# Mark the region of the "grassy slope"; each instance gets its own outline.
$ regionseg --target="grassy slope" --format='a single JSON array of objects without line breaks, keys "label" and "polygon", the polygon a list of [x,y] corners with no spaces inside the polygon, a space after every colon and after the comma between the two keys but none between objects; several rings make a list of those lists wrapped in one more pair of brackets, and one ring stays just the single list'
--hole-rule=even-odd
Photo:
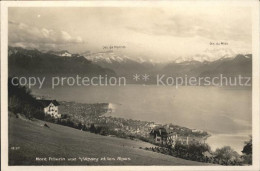
[{"label": "grassy slope", "polygon": [[[20,119],[13,117],[9,117],[9,164],[12,165],[86,165],[204,165],[204,163],[195,162],[177,158],[145,150],[139,149],[139,147],[150,147],[153,145],[143,142],[130,140],[113,137],[108,137],[85,132],[71,128],[50,123],[47,123],[51,128],[43,127],[44,122],[40,121],[33,121],[35,122]],[[66,157],[64,158],[73,157],[94,157],[98,158],[105,157],[126,157],[132,159],[129,161],[113,161],[91,162],[77,160],[76,162],[43,162],[35,161],[35,157]],[[11,146],[20,146],[20,150],[10,150]]]}]

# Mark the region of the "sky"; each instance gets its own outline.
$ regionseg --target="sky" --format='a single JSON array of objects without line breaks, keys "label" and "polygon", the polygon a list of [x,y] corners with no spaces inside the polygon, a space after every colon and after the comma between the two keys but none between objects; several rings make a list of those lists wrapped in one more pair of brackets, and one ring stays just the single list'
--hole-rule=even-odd
[{"label": "sky", "polygon": [[[213,6],[208,8],[190,5],[190,7],[177,8],[177,7],[114,7],[58,7],[18,7],[9,8],[8,18],[9,22],[8,28],[9,32],[9,45],[27,48],[35,48],[41,50],[67,50],[73,53],[94,52],[104,51],[104,46],[125,46],[125,48],[114,49],[115,52],[130,56],[133,58],[141,58],[167,60],[185,56],[191,56],[197,54],[202,54],[208,50],[214,50],[220,48],[230,49],[238,53],[251,52],[252,32],[251,9],[246,7],[237,7]],[[225,42],[229,45],[210,45],[210,43],[217,43],[219,42]]]}]

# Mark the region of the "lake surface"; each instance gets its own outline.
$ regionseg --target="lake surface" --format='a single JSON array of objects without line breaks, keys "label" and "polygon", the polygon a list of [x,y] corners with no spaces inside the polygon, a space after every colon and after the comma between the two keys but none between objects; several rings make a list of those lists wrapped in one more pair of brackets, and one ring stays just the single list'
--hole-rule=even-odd
[{"label": "lake surface", "polygon": [[113,110],[113,112],[108,114],[107,115],[138,120],[153,121],[157,123],[170,123],[191,128],[201,129],[207,131],[213,135],[207,140],[207,141],[213,149],[227,145],[229,145],[239,152],[243,149],[244,141],[248,140],[252,129],[252,93],[251,89],[237,89],[210,87],[180,87],[177,89],[174,87],[168,87],[152,85],[147,86],[139,85],[126,85],[128,86],[104,87],[63,87],[54,89],[33,89],[33,94],[47,96],[59,100],[87,103],[108,102]]}]

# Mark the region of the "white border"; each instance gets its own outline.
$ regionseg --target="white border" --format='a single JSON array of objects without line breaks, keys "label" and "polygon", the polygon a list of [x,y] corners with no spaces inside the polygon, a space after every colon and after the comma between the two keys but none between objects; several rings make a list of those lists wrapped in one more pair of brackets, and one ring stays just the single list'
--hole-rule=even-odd
[{"label": "white border", "polygon": [[[208,1],[188,0],[182,1],[80,1],[76,2],[68,1],[45,2],[39,1],[9,1],[1,2],[1,94],[1,165],[2,171],[17,170],[21,171],[36,170],[71,170],[75,169],[80,170],[84,170],[88,169],[95,170],[148,170],[247,170],[249,171],[260,170],[259,163],[260,159],[259,158],[259,143],[260,145],[259,136],[259,101],[259,70],[259,6],[259,0],[239,0],[235,1],[228,0],[224,1],[212,0]],[[253,133],[253,166],[8,166],[8,111],[7,104],[8,100],[7,93],[7,79],[8,75],[7,68],[8,28],[8,7],[94,7],[98,6],[107,7],[166,7],[172,5],[181,7],[185,7],[185,5],[191,3],[195,6],[203,6],[207,7],[212,5],[216,6],[225,4],[227,6],[247,6],[252,8],[252,30],[253,64],[253,95],[252,99],[253,105],[253,115],[252,119]]]}]

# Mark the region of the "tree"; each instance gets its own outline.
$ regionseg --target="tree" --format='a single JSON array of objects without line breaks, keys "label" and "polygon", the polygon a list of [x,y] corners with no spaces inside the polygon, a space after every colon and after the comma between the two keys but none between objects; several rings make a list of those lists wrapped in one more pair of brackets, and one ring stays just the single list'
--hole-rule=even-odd
[{"label": "tree", "polygon": [[177,141],[175,147],[174,146],[174,151],[180,156],[182,156],[187,153],[188,146],[186,145],[181,144],[179,141]]},{"label": "tree", "polygon": [[195,143],[188,146],[188,153],[191,155],[202,158],[203,157],[203,153],[207,151],[210,152],[211,150],[210,146],[207,144],[197,144]]},{"label": "tree", "polygon": [[19,85],[18,81],[17,80],[13,80],[12,82],[12,78],[9,77],[8,80],[8,109],[16,114],[20,113],[24,114],[27,118],[33,118],[43,119],[44,117],[44,113],[39,108],[39,104],[37,100],[31,95],[31,92],[27,87]]},{"label": "tree", "polygon": [[216,158],[221,161],[221,164],[228,165],[232,164],[230,163],[235,163],[240,162],[240,155],[229,146],[226,146],[221,148],[216,149],[215,154]]},{"label": "tree", "polygon": [[242,157],[244,161],[245,164],[252,164],[252,137],[250,137],[250,140],[245,142],[245,146],[244,146],[242,151],[243,155]]},{"label": "tree", "polygon": [[82,129],[83,131],[87,131],[87,128],[85,124],[83,124]]},{"label": "tree", "polygon": [[80,130],[84,127],[83,126],[80,122],[79,124],[78,122],[77,129],[81,129]]},{"label": "tree", "polygon": [[96,129],[93,123],[92,123],[89,130],[90,130],[91,133],[95,133],[96,131]]},{"label": "tree", "polygon": [[248,155],[252,154],[252,138],[251,136],[250,140],[245,142],[245,145],[242,151],[242,153]]}]

